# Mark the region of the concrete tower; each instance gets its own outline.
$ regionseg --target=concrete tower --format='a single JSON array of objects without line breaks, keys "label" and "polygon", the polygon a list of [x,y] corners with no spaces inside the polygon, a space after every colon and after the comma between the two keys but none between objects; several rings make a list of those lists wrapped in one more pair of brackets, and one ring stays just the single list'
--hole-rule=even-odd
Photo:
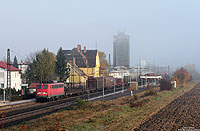
[{"label": "concrete tower", "polygon": [[116,66],[123,66],[130,67],[130,39],[128,35],[127,34],[126,36],[124,32],[120,32],[118,35],[114,35],[113,38],[113,64],[114,68]]}]

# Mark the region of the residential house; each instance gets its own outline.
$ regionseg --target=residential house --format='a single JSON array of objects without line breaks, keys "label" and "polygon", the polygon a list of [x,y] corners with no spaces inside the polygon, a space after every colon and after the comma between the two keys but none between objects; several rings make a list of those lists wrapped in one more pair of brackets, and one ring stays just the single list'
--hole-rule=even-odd
[{"label": "residential house", "polygon": [[26,71],[30,63],[29,62],[25,62],[21,61],[22,62],[18,64],[19,69],[21,73],[22,83],[24,84],[28,83],[26,81]]},{"label": "residential house", "polygon": [[[80,83],[86,83],[87,78],[88,76],[99,77],[100,61],[99,57],[99,53],[98,50],[86,50],[86,47],[84,47],[84,50],[81,50],[81,45],[77,45],[77,48],[73,48],[72,50],[63,50],[64,54],[65,54],[66,60],[68,64],[68,66],[72,67],[75,69],[71,69],[71,73],[70,76],[72,76],[68,81],[72,80],[70,81],[76,83],[82,82]],[[74,71],[76,72],[73,72]]]},{"label": "residential house", "polygon": [[[10,66],[11,74],[11,88],[15,88],[17,90],[21,90],[21,76],[20,71],[19,69],[12,66]],[[0,61],[0,82],[1,88],[6,88],[7,86],[7,63],[6,63],[2,61]]]}]

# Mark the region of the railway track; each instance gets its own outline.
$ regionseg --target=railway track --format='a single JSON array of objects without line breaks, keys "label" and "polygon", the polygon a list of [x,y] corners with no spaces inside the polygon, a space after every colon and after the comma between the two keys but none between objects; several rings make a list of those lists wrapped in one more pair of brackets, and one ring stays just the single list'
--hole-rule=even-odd
[{"label": "railway track", "polygon": [[71,102],[62,103],[57,105],[52,105],[44,108],[40,108],[33,110],[31,110],[17,114],[7,116],[4,118],[2,118],[0,119],[2,123],[2,119],[4,124],[5,122],[4,126],[7,127],[17,124],[21,122],[21,120],[28,120],[43,116],[44,115],[51,113],[64,108],[67,106],[69,106],[73,104],[74,102],[75,104],[75,101],[71,101]]},{"label": "railway track", "polygon": [[[55,103],[59,101],[62,101],[66,99],[71,99],[81,97],[84,99],[93,98],[93,97],[102,95],[102,91],[99,91],[97,92],[86,94],[81,95],[77,96],[76,95],[71,97],[67,97],[63,99],[55,101],[40,103],[32,102],[22,103],[14,105],[6,105],[0,108],[0,112],[10,112],[20,110],[27,108],[32,108],[36,106],[40,106],[45,105],[51,103]],[[106,90],[105,93],[106,94],[112,93],[114,91],[112,90]],[[117,91],[123,90],[120,88],[116,88],[116,92]],[[125,89],[127,89],[126,87]]]},{"label": "railway track", "polygon": [[[88,99],[88,94],[79,96],[71,97],[67,97],[69,98],[61,99],[56,101],[43,103],[36,103],[26,106],[27,105],[23,105],[23,107],[7,110],[4,115],[4,118],[0,118],[0,122],[1,124],[3,119],[4,127],[6,128],[10,126],[18,124],[24,121],[27,121],[33,119],[38,118],[42,116],[47,115],[49,114],[65,108],[75,104],[78,97],[79,98],[84,99]],[[110,96],[106,97],[106,100],[113,99],[117,97],[121,97],[130,93],[128,92],[123,93],[119,93],[114,96]],[[91,93],[90,96],[92,98],[97,96],[102,95],[102,92],[97,92],[95,93]],[[143,87],[142,89],[137,92],[141,92],[145,90]],[[105,94],[107,94],[111,92],[113,92],[108,90]],[[117,91],[121,90],[119,89],[115,90]],[[2,127],[2,124],[1,125]]]},{"label": "railway track", "polygon": [[12,110],[15,110],[22,107],[27,106],[25,107],[29,106],[33,106],[31,105],[35,104],[34,100],[33,102],[29,102],[17,104],[11,105],[5,105],[0,107],[0,112],[4,112],[10,110],[8,111]]}]

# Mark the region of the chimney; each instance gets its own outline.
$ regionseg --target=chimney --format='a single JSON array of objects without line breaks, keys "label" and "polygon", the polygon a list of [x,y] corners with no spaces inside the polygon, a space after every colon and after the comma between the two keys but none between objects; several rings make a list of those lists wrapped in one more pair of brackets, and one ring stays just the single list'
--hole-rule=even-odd
[{"label": "chimney", "polygon": [[77,51],[80,52],[81,52],[81,45],[77,45]]},{"label": "chimney", "polygon": [[86,53],[86,46],[84,46],[84,53]]}]

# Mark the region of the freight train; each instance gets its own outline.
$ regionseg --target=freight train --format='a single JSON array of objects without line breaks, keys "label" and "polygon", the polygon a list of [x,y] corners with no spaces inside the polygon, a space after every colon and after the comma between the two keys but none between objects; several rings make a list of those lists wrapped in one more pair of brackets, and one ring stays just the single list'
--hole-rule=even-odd
[{"label": "freight train", "polygon": [[[85,86],[70,87],[63,83],[57,83],[49,82],[51,83],[38,84],[36,87],[36,97],[37,101],[52,101],[56,99],[63,98],[72,95],[78,95],[90,92],[103,91],[103,86],[105,90],[108,90],[113,89],[114,85],[117,88],[121,88],[123,85],[126,86],[128,85],[128,79],[126,79],[114,78],[110,76],[106,76],[104,77],[88,77],[88,79],[86,82],[86,86],[84,87]],[[103,85],[104,83],[104,86]]]},{"label": "freight train", "polygon": [[111,76],[105,76],[103,77],[88,77],[87,83],[87,87],[91,89],[102,90],[103,86],[103,82],[104,84],[104,88],[107,89],[111,89],[115,86],[116,87],[122,87],[124,83],[124,86],[128,86],[129,80],[129,78],[128,77],[124,77],[124,79],[120,78],[114,78]]}]

